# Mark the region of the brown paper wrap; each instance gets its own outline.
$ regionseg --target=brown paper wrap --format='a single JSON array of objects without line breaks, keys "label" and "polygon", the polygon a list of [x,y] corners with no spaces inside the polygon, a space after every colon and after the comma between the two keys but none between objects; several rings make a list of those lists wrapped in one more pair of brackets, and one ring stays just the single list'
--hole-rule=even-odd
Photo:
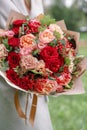
[{"label": "brown paper wrap", "polygon": [[12,24],[13,21],[19,19],[25,19],[25,16],[22,14],[13,10],[12,10],[9,15],[8,19],[7,20],[6,26],[6,30],[9,29],[9,25]]},{"label": "brown paper wrap", "polygon": [[[83,86],[82,82],[81,77],[78,77],[74,82],[74,84],[72,88],[72,89],[69,90],[65,92],[61,93],[59,93],[53,96],[66,95],[81,94],[83,94],[85,92]],[[64,20],[60,20],[62,21],[58,21],[57,23],[63,30],[67,35],[74,36],[75,41],[76,39],[76,44],[77,46],[76,51],[78,52],[79,39],[80,35],[78,32],[74,32],[74,31],[67,30],[67,28],[64,22]],[[32,104],[30,113],[30,117],[29,120],[32,125],[34,124],[35,115],[36,113],[37,101],[37,97],[34,93]],[[25,19],[25,16],[15,11],[11,11],[10,15],[8,19],[6,29],[8,29],[9,24],[11,24],[14,20],[21,19]],[[18,94],[16,90],[15,98],[14,99],[16,108],[18,112],[19,116],[26,119],[26,114],[21,110],[21,106],[20,106],[18,98]],[[81,63],[81,67],[82,69],[81,73],[85,71],[87,68],[87,59],[85,59],[84,62]],[[39,19],[43,17],[43,15],[41,15],[37,17]]]}]

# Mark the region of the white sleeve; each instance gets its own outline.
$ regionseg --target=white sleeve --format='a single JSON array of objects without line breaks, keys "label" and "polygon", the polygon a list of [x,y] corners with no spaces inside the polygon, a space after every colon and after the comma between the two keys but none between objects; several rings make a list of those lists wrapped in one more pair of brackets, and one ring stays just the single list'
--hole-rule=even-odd
[{"label": "white sleeve", "polygon": [[24,15],[28,15],[28,13],[24,3],[24,0],[0,0],[0,28],[5,28],[7,19],[11,10],[13,10],[23,13]]},{"label": "white sleeve", "polygon": [[44,11],[43,8],[43,4],[42,0],[31,0],[31,5],[30,18],[33,18],[37,16],[42,13],[43,15]]},{"label": "white sleeve", "polygon": [[[28,11],[27,10],[25,5],[24,0],[0,0],[0,28],[5,28],[7,19],[11,10],[14,10],[24,14],[25,15],[29,15]],[[34,18],[35,17],[41,13],[44,13],[43,9],[43,5],[42,0],[31,0],[31,5],[30,18]]]}]

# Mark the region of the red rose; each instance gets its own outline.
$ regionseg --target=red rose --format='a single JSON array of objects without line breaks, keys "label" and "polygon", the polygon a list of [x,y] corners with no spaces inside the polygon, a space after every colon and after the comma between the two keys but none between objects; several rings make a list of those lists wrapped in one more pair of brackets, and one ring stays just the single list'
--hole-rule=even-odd
[{"label": "red rose", "polygon": [[20,34],[19,33],[19,27],[16,27],[16,26],[12,28],[12,30],[15,34],[16,35]]},{"label": "red rose", "polygon": [[57,58],[52,58],[47,60],[46,63],[46,67],[48,68],[55,73],[58,72],[59,68],[63,65],[64,61],[62,57],[60,56]]},{"label": "red rose", "polygon": [[19,42],[20,42],[19,38],[12,37],[14,38],[10,38],[8,41],[8,44],[13,47],[15,47],[19,46]]},{"label": "red rose", "polygon": [[40,22],[39,21],[34,19],[35,20],[30,20],[28,24],[29,28],[31,31],[31,33],[38,33],[38,29],[40,26]]},{"label": "red rose", "polygon": [[29,90],[33,90],[34,84],[33,80],[30,80],[28,76],[25,77],[21,78],[20,79],[20,83],[19,84],[20,88],[21,88],[28,91]]},{"label": "red rose", "polygon": [[10,69],[6,71],[6,75],[8,79],[16,85],[20,84],[19,83],[19,78],[16,72],[15,73],[13,69]]},{"label": "red rose", "polygon": [[19,54],[14,52],[10,52],[8,55],[8,61],[10,68],[16,68],[19,64],[20,59],[20,55]]},{"label": "red rose", "polygon": [[13,22],[13,26],[12,30],[15,34],[16,35],[20,34],[19,33],[19,29],[22,25],[22,24],[26,22],[26,20],[17,20]]},{"label": "red rose", "polygon": [[58,58],[59,54],[58,55],[57,48],[56,47],[46,46],[47,47],[43,48],[40,54],[42,60],[43,59],[44,61],[48,61],[46,60],[51,59]]},{"label": "red rose", "polygon": [[20,27],[25,21],[26,23],[26,20],[16,20],[12,23],[14,24],[12,25],[18,27],[16,26]]}]

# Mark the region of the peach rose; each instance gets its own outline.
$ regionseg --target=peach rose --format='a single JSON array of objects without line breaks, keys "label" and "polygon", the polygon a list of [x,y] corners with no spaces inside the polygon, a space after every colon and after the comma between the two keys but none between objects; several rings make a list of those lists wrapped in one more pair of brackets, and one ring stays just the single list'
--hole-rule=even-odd
[{"label": "peach rose", "polygon": [[26,69],[24,70],[28,70],[35,69],[38,63],[38,60],[34,57],[32,55],[28,55],[26,56],[22,56],[21,59],[20,65],[23,70]]},{"label": "peach rose", "polygon": [[21,49],[23,47],[29,47],[30,45],[34,45],[35,43],[35,36],[32,34],[28,34],[23,36],[20,38],[20,45]]},{"label": "peach rose", "polygon": [[64,34],[61,28],[59,28],[61,27],[56,24],[50,24],[49,28],[52,32],[56,31],[59,32],[61,40],[64,36],[63,34]]},{"label": "peach rose", "polygon": [[42,32],[40,32],[39,37],[40,42],[45,43],[49,43],[55,39],[54,34],[53,36],[53,32],[52,32],[48,29],[47,29]]}]

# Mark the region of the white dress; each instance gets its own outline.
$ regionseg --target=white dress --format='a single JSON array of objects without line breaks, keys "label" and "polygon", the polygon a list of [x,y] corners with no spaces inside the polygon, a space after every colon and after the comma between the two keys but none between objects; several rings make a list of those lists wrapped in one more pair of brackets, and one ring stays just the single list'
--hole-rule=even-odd
[{"label": "white dress", "polygon": [[[47,103],[46,97],[39,97],[37,105],[36,117],[35,118],[34,126],[33,128],[29,122],[28,123],[27,125],[26,125],[24,120],[19,117],[16,110],[14,103],[14,99],[15,89],[12,88],[8,85],[7,84],[1,76],[0,79],[0,130],[52,130],[52,126],[49,114]],[[11,10],[12,9],[22,13],[25,15],[28,15],[27,9],[25,7],[24,1],[22,0],[0,0],[0,28],[5,28],[6,24],[6,21],[9,14]],[[31,12],[30,16],[32,17],[38,15],[39,13],[43,13],[42,0],[32,0],[31,3]],[[19,98],[22,109],[25,110],[26,94],[23,92],[19,92]],[[29,115],[30,109],[31,107],[32,97],[29,97],[28,111],[27,115]],[[38,3],[35,2],[37,1]]]}]

